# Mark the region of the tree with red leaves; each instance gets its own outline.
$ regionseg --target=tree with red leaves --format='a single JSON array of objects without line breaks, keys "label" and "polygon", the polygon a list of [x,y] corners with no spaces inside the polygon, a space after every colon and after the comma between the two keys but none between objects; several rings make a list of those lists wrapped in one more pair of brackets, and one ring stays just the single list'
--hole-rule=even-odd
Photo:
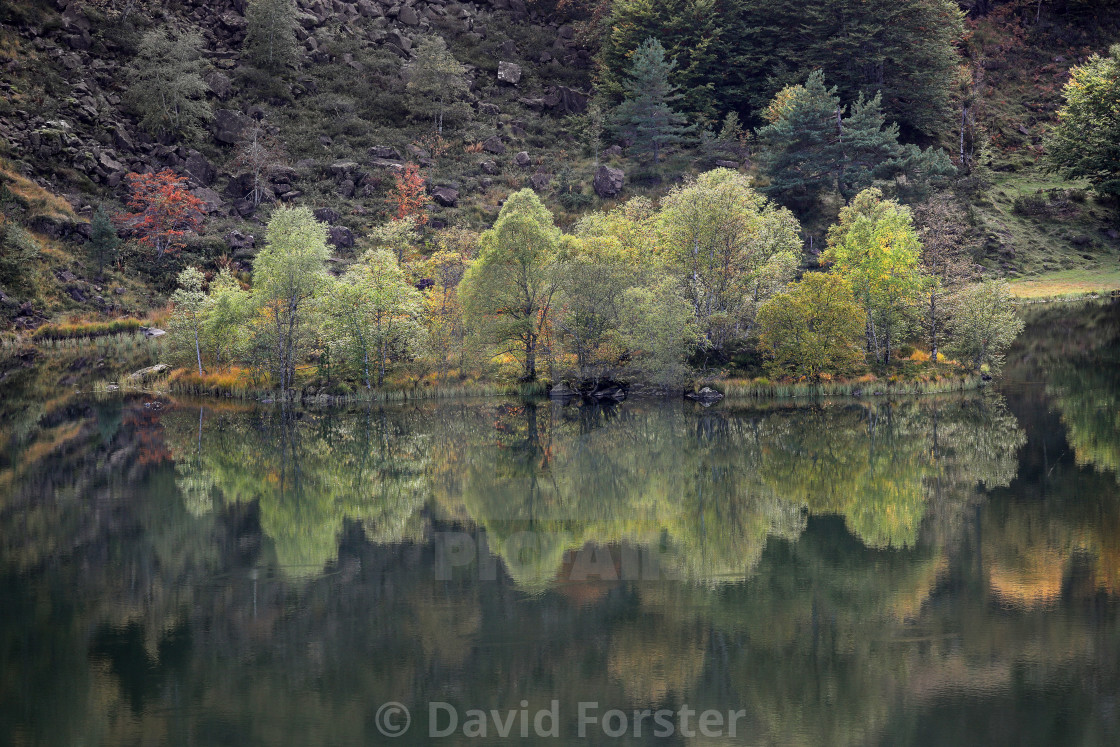
[{"label": "tree with red leaves", "polygon": [[428,222],[428,217],[423,208],[428,202],[424,181],[420,175],[418,167],[414,164],[407,164],[403,172],[395,175],[395,186],[391,196],[396,205],[395,219],[399,220],[411,216],[415,219],[416,225],[421,226]]},{"label": "tree with red leaves", "polygon": [[204,202],[191,194],[186,187],[187,179],[176,175],[172,170],[166,169],[156,174],[129,173],[126,177],[132,192],[128,207],[135,212],[123,215],[119,222],[138,233],[140,242],[155,249],[157,262],[167,253],[173,253],[185,246],[184,237],[200,229],[206,209]]}]

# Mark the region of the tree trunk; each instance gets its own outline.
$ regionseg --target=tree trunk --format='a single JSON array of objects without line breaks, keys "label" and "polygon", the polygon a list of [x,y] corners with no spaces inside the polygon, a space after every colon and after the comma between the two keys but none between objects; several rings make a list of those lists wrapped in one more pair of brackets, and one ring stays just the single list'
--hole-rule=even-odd
[{"label": "tree trunk", "polygon": [[199,375],[203,376],[203,369],[202,365],[198,329],[198,321],[196,316],[194,327],[194,333],[198,371]]}]

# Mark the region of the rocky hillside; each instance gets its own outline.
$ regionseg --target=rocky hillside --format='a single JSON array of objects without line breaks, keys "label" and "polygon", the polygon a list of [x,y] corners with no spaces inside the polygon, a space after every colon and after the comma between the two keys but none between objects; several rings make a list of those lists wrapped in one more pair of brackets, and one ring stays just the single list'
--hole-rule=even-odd
[{"label": "rocky hillside", "polygon": [[[268,76],[247,63],[244,54],[246,0],[128,0],[8,0],[0,8],[0,177],[39,244],[42,271],[0,297],[0,324],[28,326],[61,314],[141,313],[164,302],[176,265],[227,263],[247,270],[272,203],[307,204],[327,224],[340,261],[351,259],[362,234],[391,214],[387,195],[404,163],[417,163],[431,200],[431,226],[489,226],[507,194],[528,185],[543,195],[565,225],[583,211],[619,196],[658,190],[662,174],[672,179],[712,165],[696,152],[680,152],[653,177],[608,139],[596,173],[582,127],[595,73],[589,35],[544,0],[297,0],[299,63],[287,76]],[[1040,169],[1041,142],[1070,66],[1115,38],[1119,13],[1108,9],[1079,14],[1049,7],[1035,17],[1011,9],[1016,3],[986,3],[973,10],[961,64],[973,70],[974,119],[985,134],[994,168],[988,182],[963,193],[993,268],[1012,275],[1096,266],[1120,253],[1109,209],[1081,200],[1079,185],[1066,185]],[[116,271],[95,281],[82,246],[96,205],[119,212],[126,193],[126,173],[168,168],[183,175],[209,210],[204,231],[183,254],[153,271],[136,256],[123,257]],[[206,97],[215,117],[202,135],[185,141],[160,141],[141,129],[128,100],[128,70],[144,32],[157,26],[201,33],[204,42]],[[403,70],[421,39],[440,35],[468,72],[470,117],[439,137],[407,107]],[[259,122],[284,146],[284,167],[276,169],[259,205],[249,198],[249,176],[235,162],[235,144],[246,128]],[[43,197],[26,197],[33,190],[63,197],[57,209],[44,209]],[[1043,200],[1023,200],[1043,188]]]}]

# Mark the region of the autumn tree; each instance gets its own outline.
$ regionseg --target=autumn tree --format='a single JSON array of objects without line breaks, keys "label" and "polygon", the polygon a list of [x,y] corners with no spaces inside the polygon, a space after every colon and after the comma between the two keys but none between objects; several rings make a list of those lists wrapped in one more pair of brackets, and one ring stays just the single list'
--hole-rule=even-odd
[{"label": "autumn tree", "polygon": [[294,0],[250,0],[245,13],[247,31],[244,43],[249,58],[258,68],[273,73],[281,73],[298,61],[299,49],[295,36],[296,8]]},{"label": "autumn tree", "polygon": [[325,265],[330,255],[325,225],[316,220],[310,209],[280,207],[272,214],[267,227],[265,246],[254,260],[253,297],[265,321],[262,344],[270,363],[275,382],[282,391],[289,391],[294,385],[296,365],[305,352],[312,333],[309,317],[313,309],[314,300],[327,281]]},{"label": "autumn tree", "polygon": [[493,227],[481,234],[479,258],[468,270],[461,285],[465,317],[484,339],[501,352],[520,353],[522,360],[522,381],[536,381],[538,346],[541,335],[548,322],[558,281],[558,255],[562,236],[550,212],[532,189],[524,189],[511,195],[505,202]]},{"label": "autumn tree", "polygon": [[242,288],[241,283],[225,266],[209,283],[207,303],[202,327],[205,355],[218,370],[230,366],[241,352],[247,340],[244,328],[252,313],[250,293]]},{"label": "autumn tree", "polygon": [[1099,195],[1120,198],[1120,90],[1120,45],[1113,45],[1106,56],[1094,55],[1084,64],[1071,69],[1071,77],[1064,90],[1065,104],[1058,110],[1058,123],[1046,143],[1048,159],[1055,169],[1067,178],[1088,180]]},{"label": "autumn tree", "polygon": [[442,136],[445,117],[453,119],[465,119],[472,109],[465,103],[470,88],[465,77],[466,68],[455,59],[441,36],[430,36],[421,41],[416,47],[411,60],[405,67],[406,88],[410,111],[417,115],[431,118],[436,133]]},{"label": "autumn tree", "polygon": [[675,61],[666,59],[664,48],[657,39],[649,38],[632,54],[628,80],[623,84],[625,99],[614,111],[614,118],[620,129],[632,135],[635,151],[652,154],[655,165],[659,163],[661,152],[665,146],[684,142],[694,128],[686,124],[686,117],[672,107],[681,97],[675,85],[670,81],[670,74],[676,65]]},{"label": "autumn tree", "polygon": [[793,278],[801,245],[798,222],[788,210],[771,203],[749,186],[749,178],[731,169],[717,169],[701,175],[694,181],[675,189],[664,198],[658,216],[660,247],[676,271],[705,341],[704,356],[726,361],[738,345],[751,335],[758,306]]},{"label": "autumn tree", "polygon": [[872,188],[862,192],[840,211],[839,222],[828,231],[828,249],[821,259],[834,267],[835,271],[850,282],[856,298],[864,309],[866,317],[866,351],[871,360],[885,364],[890,363],[893,351],[909,329],[925,280],[920,265],[921,246],[909,209],[891,200],[884,200],[880,190]]},{"label": "autumn tree", "polygon": [[395,256],[387,250],[370,250],[337,281],[330,284],[325,295],[324,314],[334,323],[328,326],[333,343],[361,377],[368,391],[372,388],[375,371],[377,387],[382,387],[390,363],[420,350],[424,340],[422,295],[407,280]]},{"label": "autumn tree", "polygon": [[235,168],[245,170],[252,178],[252,187],[249,196],[254,205],[259,205],[266,193],[270,177],[284,164],[286,157],[285,149],[277,137],[267,130],[262,122],[255,122],[244,130],[238,141],[236,156],[233,162]]},{"label": "autumn tree", "polygon": [[194,33],[171,34],[164,28],[157,28],[146,33],[141,40],[133,63],[128,70],[129,84],[126,95],[140,118],[140,125],[151,134],[168,139],[198,136],[202,126],[214,116],[205,99],[207,87],[203,79],[204,63],[201,56],[202,37]]},{"label": "autumn tree", "polygon": [[395,209],[394,215],[397,220],[409,217],[413,218],[417,226],[427,225],[428,217],[424,209],[429,202],[425,187],[425,183],[419,172],[419,168],[414,164],[407,164],[403,170],[394,176],[395,183],[390,195],[390,199]]},{"label": "autumn tree", "polygon": [[166,253],[174,253],[184,246],[186,237],[196,232],[201,227],[206,205],[187,190],[187,178],[178,176],[168,168],[156,174],[129,173],[126,178],[132,192],[127,206],[134,212],[122,216],[120,222],[138,235],[141,243],[155,250],[157,263]]},{"label": "autumn tree", "polygon": [[772,361],[772,369],[779,374],[790,374],[818,379],[822,374],[848,373],[864,358],[860,346],[864,330],[864,313],[855,299],[847,280],[831,273],[806,273],[801,280],[767,301],[758,312],[760,346]]}]

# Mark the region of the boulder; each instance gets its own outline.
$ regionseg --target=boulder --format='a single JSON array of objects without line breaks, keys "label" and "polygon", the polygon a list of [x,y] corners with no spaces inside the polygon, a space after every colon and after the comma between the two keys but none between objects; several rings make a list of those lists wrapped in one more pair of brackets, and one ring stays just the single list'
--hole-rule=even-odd
[{"label": "boulder", "polygon": [[503,155],[506,151],[506,146],[498,135],[494,135],[483,141],[483,149],[487,152],[498,155]]},{"label": "boulder", "polygon": [[218,99],[223,101],[229,98],[233,91],[232,83],[229,77],[223,73],[218,71],[214,71],[205,76],[205,81],[211,93]]},{"label": "boulder", "polygon": [[162,337],[162,336],[166,335],[166,331],[162,329],[153,327],[141,327],[140,329],[145,337],[152,338]]},{"label": "boulder", "polygon": [[522,76],[522,71],[520,66],[514,63],[504,61],[500,61],[498,67],[497,78],[500,83],[517,86]]},{"label": "boulder", "polygon": [[737,169],[739,168],[739,163],[735,161],[719,159],[715,161],[715,165],[722,168]]},{"label": "boulder", "polygon": [[191,191],[191,194],[202,201],[205,204],[207,213],[215,213],[221,210],[223,206],[223,201],[221,196],[215,191],[207,187],[200,187]]},{"label": "boulder", "polygon": [[544,106],[560,114],[581,114],[586,111],[590,95],[565,86],[557,86],[549,90],[543,98]]},{"label": "boulder", "polygon": [[[166,364],[158,364],[135,371],[128,376],[129,379],[137,381],[145,381],[159,376],[169,371],[170,367]],[[164,333],[163,330],[153,329],[149,331]]]},{"label": "boulder", "polygon": [[230,249],[235,251],[255,248],[255,235],[247,235],[238,230],[234,229],[224,236]]},{"label": "boulder", "polygon": [[343,226],[330,226],[328,229],[328,243],[340,248],[352,248],[355,244],[354,236],[351,230]]},{"label": "boulder", "polygon": [[440,205],[446,207],[456,207],[459,196],[459,191],[450,187],[444,186],[435,188],[431,194],[433,200]]},{"label": "boulder", "polygon": [[251,120],[243,114],[227,109],[220,109],[215,112],[213,126],[213,135],[215,140],[220,143],[230,145],[236,143],[246,128],[251,124]]},{"label": "boulder", "polygon": [[624,185],[624,173],[622,170],[613,168],[602,164],[599,168],[594,177],[593,184],[594,189],[597,195],[602,198],[612,198],[621,193]]},{"label": "boulder", "polygon": [[549,398],[559,400],[568,400],[580,397],[580,393],[563,383],[559,383],[552,387],[549,392]]},{"label": "boulder", "polygon": [[500,170],[496,162],[492,160],[486,160],[480,163],[480,168],[483,173],[490,175],[497,175]]},{"label": "boulder", "polygon": [[528,168],[532,163],[532,159],[526,151],[522,151],[515,154],[514,161],[517,166],[521,168]]},{"label": "boulder", "polygon": [[248,173],[237,176],[231,177],[226,186],[224,193],[228,198],[235,200],[240,200],[244,198],[253,190],[254,184],[254,176]]},{"label": "boulder", "polygon": [[184,163],[184,170],[196,181],[204,187],[209,187],[213,182],[216,176],[216,169],[205,157],[196,151],[191,151]]},{"label": "boulder", "polygon": [[369,147],[368,154],[369,158],[374,159],[381,159],[397,161],[401,160],[401,155],[397,150],[391,147],[382,145]]},{"label": "boulder", "polygon": [[341,218],[340,214],[335,210],[328,207],[315,209],[313,213],[316,219],[321,222],[329,224],[336,224]]},{"label": "boulder", "polygon": [[725,395],[709,387],[705,386],[696,392],[686,392],[684,396],[688,399],[705,403],[713,403],[722,400]]},{"label": "boulder", "polygon": [[406,6],[401,6],[397,19],[402,23],[408,26],[415,26],[419,25],[419,18],[415,10],[410,6],[404,5]]},{"label": "boulder", "polygon": [[538,171],[530,177],[530,185],[535,191],[543,193],[548,190],[551,180],[551,175],[547,173]]}]

